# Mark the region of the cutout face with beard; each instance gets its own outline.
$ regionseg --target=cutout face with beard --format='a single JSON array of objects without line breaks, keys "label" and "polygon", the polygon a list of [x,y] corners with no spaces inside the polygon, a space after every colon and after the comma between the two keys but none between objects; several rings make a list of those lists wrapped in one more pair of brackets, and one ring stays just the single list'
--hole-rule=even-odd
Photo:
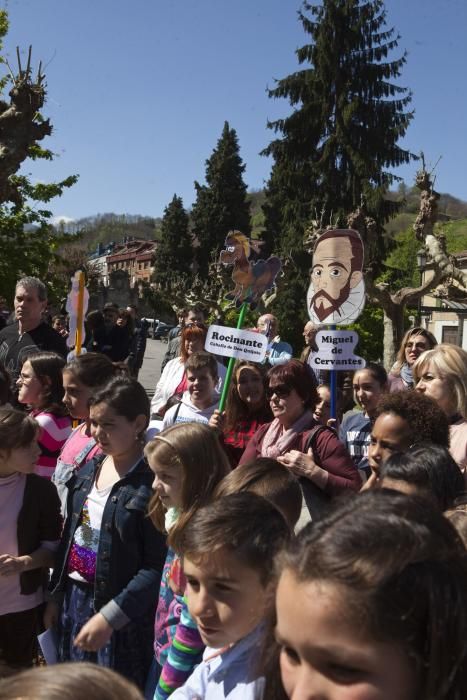
[{"label": "cutout face with beard", "polygon": [[[323,240],[319,240],[314,251],[310,286],[308,292],[308,302],[310,317],[315,320],[322,322],[331,315],[336,314],[328,323],[339,323],[338,319],[342,316],[342,322],[347,323],[352,322],[346,318],[348,314],[341,308],[348,301],[353,289],[362,282],[362,269],[354,269],[353,262],[354,256],[350,237],[342,235],[333,237],[327,237]],[[355,304],[354,317],[358,316],[360,309],[359,304]]]}]

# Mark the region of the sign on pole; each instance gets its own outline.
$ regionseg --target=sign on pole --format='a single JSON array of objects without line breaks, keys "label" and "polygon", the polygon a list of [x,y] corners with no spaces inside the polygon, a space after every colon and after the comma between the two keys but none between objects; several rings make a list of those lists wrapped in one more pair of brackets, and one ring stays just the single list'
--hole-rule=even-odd
[{"label": "sign on pole", "polygon": [[364,359],[354,354],[353,351],[359,340],[358,335],[355,331],[341,330],[324,330],[317,332],[315,341],[318,347],[317,351],[311,354],[307,362],[313,369],[343,371],[355,371],[364,368],[366,363]]},{"label": "sign on pole", "polygon": [[266,354],[268,342],[268,338],[260,333],[246,330],[235,329],[230,327],[215,325],[211,325],[208,330],[205,346],[205,350],[214,354],[237,359],[248,360],[254,362],[262,362]]}]

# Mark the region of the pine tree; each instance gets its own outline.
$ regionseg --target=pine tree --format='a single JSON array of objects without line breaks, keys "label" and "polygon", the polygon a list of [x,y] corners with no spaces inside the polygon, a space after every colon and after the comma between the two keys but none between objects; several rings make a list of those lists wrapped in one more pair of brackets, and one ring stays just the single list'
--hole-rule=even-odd
[{"label": "pine tree", "polygon": [[197,249],[197,260],[200,274],[206,274],[209,262],[216,258],[224,243],[228,230],[237,229],[248,235],[251,231],[249,205],[246,198],[246,186],[243,180],[245,167],[240,156],[236,131],[230,128],[226,121],[221,136],[211,156],[206,162],[206,186],[195,182],[197,198],[192,211],[193,232],[199,245]]},{"label": "pine tree", "polygon": [[193,259],[193,250],[191,237],[189,231],[189,218],[183,206],[183,199],[174,194],[173,198],[164,211],[161,228],[161,240],[156,252],[155,267],[152,280],[169,294],[175,280],[179,280],[181,276],[189,276],[191,272],[191,266]]},{"label": "pine tree", "polygon": [[391,29],[385,30],[386,14],[382,0],[324,0],[321,6],[305,2],[298,16],[312,41],[296,51],[302,69],[278,81],[269,94],[272,98],[287,98],[294,109],[290,115],[267,125],[279,135],[262,153],[273,157],[274,163],[267,189],[267,200],[264,208],[267,248],[283,255],[291,255],[299,271],[304,294],[309,257],[302,253],[303,236],[312,219],[321,217],[324,225],[331,223],[345,226],[347,215],[365,199],[367,210],[377,223],[377,235],[370,241],[365,241],[370,260],[381,264],[390,248],[390,240],[383,235],[383,224],[396,213],[400,204],[383,197],[391,184],[400,179],[387,170],[409,161],[414,156],[397,144],[404,135],[413,115],[407,108],[411,100],[411,92],[395,83],[406,60],[406,53],[392,61],[387,58],[398,45],[399,36]]}]

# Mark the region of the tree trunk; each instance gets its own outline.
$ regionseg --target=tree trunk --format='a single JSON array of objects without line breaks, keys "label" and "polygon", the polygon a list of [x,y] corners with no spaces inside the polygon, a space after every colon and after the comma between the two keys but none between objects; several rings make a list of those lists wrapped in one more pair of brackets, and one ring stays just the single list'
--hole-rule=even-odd
[{"label": "tree trunk", "polygon": [[404,311],[405,305],[392,303],[389,307],[383,308],[384,334],[384,356],[383,361],[385,369],[389,372],[395,360],[396,354],[401,344],[404,333]]}]

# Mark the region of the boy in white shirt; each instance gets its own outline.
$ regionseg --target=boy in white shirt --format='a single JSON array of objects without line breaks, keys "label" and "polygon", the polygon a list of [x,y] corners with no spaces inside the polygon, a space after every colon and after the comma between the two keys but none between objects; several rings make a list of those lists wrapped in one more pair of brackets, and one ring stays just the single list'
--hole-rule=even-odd
[{"label": "boy in white shirt", "polygon": [[162,430],[176,423],[187,422],[199,422],[207,424],[211,416],[218,406],[219,398],[216,388],[219,379],[218,372],[218,363],[213,355],[203,351],[192,353],[185,365],[185,370],[187,389],[183,394],[181,401],[171,407],[165,414],[162,425]]},{"label": "boy in white shirt", "polygon": [[264,681],[257,667],[261,651],[264,619],[273,605],[274,587],[274,558],[290,537],[290,530],[283,516],[273,505],[261,497],[251,493],[240,493],[224,497],[198,510],[173,544],[182,555],[184,573],[187,581],[186,594],[189,610],[196,623],[203,642],[207,645],[202,662],[183,685],[170,696],[175,700],[189,699],[224,700],[251,700],[261,697]]}]

